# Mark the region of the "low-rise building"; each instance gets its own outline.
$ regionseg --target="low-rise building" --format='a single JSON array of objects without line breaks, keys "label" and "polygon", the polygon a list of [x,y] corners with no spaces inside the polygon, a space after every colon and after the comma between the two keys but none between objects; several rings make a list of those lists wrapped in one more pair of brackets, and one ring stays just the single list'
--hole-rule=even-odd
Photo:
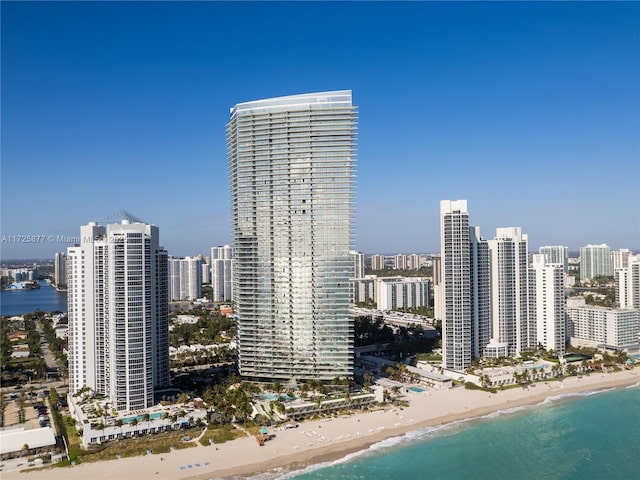
[{"label": "low-rise building", "polygon": [[84,396],[68,395],[69,412],[76,421],[76,425],[84,446],[99,444],[110,441],[167,431],[177,430],[191,426],[197,422],[206,420],[207,412],[202,402],[197,402],[198,406],[192,402],[174,405],[157,405],[147,409],[122,412],[114,412],[108,399],[91,400]]},{"label": "low-rise building", "polygon": [[566,312],[571,334],[571,344],[578,346],[589,346],[603,349],[616,350],[624,350],[630,352],[640,350],[640,312],[635,309],[617,309],[581,304],[572,300],[571,306],[567,305]]},{"label": "low-rise building", "polygon": [[54,449],[56,442],[54,433],[52,427],[46,427],[31,429],[25,429],[20,426],[15,428],[10,428],[0,431],[0,459],[3,460],[23,456],[50,452]]}]

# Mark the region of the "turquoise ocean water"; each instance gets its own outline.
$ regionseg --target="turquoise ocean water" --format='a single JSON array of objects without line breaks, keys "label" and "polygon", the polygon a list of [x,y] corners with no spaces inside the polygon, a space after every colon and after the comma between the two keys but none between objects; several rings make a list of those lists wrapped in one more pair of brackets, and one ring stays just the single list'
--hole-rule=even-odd
[{"label": "turquoise ocean water", "polygon": [[256,476],[255,479],[280,478],[300,480],[340,480],[363,479],[369,480],[406,479],[426,480],[431,479],[445,480],[522,479],[552,480],[631,479],[640,476],[640,387],[635,387],[612,391],[571,395],[549,399],[540,405],[496,413],[486,417],[464,421],[441,427],[412,432],[401,438],[390,439],[346,458],[324,465],[315,465],[301,472],[273,472]]}]

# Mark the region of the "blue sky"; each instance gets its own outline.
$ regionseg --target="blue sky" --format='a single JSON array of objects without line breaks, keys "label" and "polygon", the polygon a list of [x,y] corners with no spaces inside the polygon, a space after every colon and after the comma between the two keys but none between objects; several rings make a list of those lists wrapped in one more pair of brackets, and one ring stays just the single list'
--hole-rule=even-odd
[{"label": "blue sky", "polygon": [[439,250],[439,200],[467,198],[472,224],[480,226],[484,237],[493,238],[497,226],[519,226],[529,235],[530,249],[549,244],[568,245],[572,251],[588,243],[607,243],[613,248],[640,248],[640,4],[632,2],[405,3],[143,2],[16,2],[1,2],[1,24],[1,197],[2,259],[50,257],[69,246],[61,243],[13,244],[7,235],[79,235],[79,226],[123,209],[160,227],[161,242],[172,255],[207,254],[211,246],[231,242],[225,130],[230,108],[238,102],[315,91],[351,89],[359,114],[356,248],[368,252],[434,252]]}]

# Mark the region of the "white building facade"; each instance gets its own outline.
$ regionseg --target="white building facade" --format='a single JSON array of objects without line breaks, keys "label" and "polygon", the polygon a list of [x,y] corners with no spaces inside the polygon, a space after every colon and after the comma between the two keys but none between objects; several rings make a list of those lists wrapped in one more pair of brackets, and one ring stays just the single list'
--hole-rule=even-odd
[{"label": "white building facade", "polygon": [[442,349],[443,353],[443,367],[449,369],[460,371],[464,370],[470,363],[473,357],[475,339],[473,334],[471,292],[471,265],[469,217],[466,200],[441,200],[440,205],[441,259],[441,267],[443,319],[442,325],[443,331]]},{"label": "white building facade", "polygon": [[384,311],[430,306],[431,292],[431,283],[428,279],[416,277],[387,277],[376,279],[376,296],[377,310]]},{"label": "white building facade", "polygon": [[394,269],[399,270],[406,270],[408,267],[408,260],[407,255],[401,254],[397,254],[393,256],[394,264]]},{"label": "white building facade", "polygon": [[372,254],[370,261],[371,265],[371,269],[375,271],[380,270],[384,270],[385,266],[385,258],[383,255],[379,254],[374,254],[373,256]]},{"label": "white building facade", "polygon": [[564,273],[568,272],[568,246],[544,246],[539,248],[539,254],[542,254],[546,256],[546,261],[551,264],[559,264],[563,265]]},{"label": "white building facade", "polygon": [[486,347],[486,356],[497,357],[503,356],[514,357],[535,346],[535,324],[529,321],[529,304],[528,297],[529,293],[528,276],[528,236],[522,233],[520,227],[506,227],[496,229],[496,237],[488,242],[491,261],[491,284],[492,336],[490,344]]},{"label": "white building facade", "polygon": [[618,269],[624,268],[628,268],[629,264],[629,259],[633,257],[633,253],[628,249],[618,249],[620,250],[611,251],[611,267],[614,272]]},{"label": "white building facade", "polygon": [[201,258],[193,257],[186,257],[184,258],[169,258],[169,277],[170,301],[193,300],[202,297],[202,275],[201,271],[203,262]]},{"label": "white building facade", "polygon": [[204,261],[201,265],[201,272],[202,284],[211,284],[211,268],[210,259],[206,256]]},{"label": "white building facade", "polygon": [[123,212],[110,221],[120,220],[120,223],[91,223],[81,227],[81,244],[68,249],[69,389],[71,395],[86,387],[111,398],[115,410],[132,410],[146,408],[154,404],[154,388],[169,383],[168,332],[168,276],[166,251],[160,247],[158,227],[144,223]]},{"label": "white building facade", "polygon": [[211,281],[213,293],[213,302],[222,302],[231,301],[233,297],[233,248],[228,245],[212,247],[211,252]]},{"label": "white building facade", "polygon": [[346,90],[280,97],[238,104],[232,110],[227,132],[234,240],[234,307],[238,321],[239,372],[246,378],[274,381],[314,379],[326,381],[353,374],[353,328],[349,313],[354,266],[352,254],[355,178],[355,161],[357,109],[353,106],[351,91]]},{"label": "white building facade", "polygon": [[416,254],[411,254],[407,256],[407,268],[411,270],[416,270],[420,269],[421,266],[420,255]]},{"label": "white building facade", "polygon": [[640,255],[632,256],[627,259],[626,263],[627,267],[616,269],[614,274],[615,282],[616,305],[620,308],[631,308],[640,309]]},{"label": "white building facade", "polygon": [[599,276],[613,276],[613,271],[611,265],[611,252],[609,247],[605,244],[599,245],[587,245],[580,248],[580,276],[581,280],[589,280]]},{"label": "white building facade", "polygon": [[541,345],[547,350],[552,350],[560,357],[564,356],[567,337],[565,314],[564,286],[564,267],[562,263],[552,263],[548,261],[548,256],[544,254],[532,255],[529,273],[530,291],[529,297],[530,305],[530,317],[536,328],[536,342]]},{"label": "white building facade", "polygon": [[355,250],[350,252],[354,258],[354,274],[353,279],[360,279],[365,277],[365,260],[364,253]]},{"label": "white building facade", "polygon": [[567,306],[566,312],[572,333],[571,343],[577,345],[583,345],[612,350],[624,350],[630,352],[635,352],[639,350],[640,320],[640,312],[635,309],[615,309],[597,306],[583,305],[581,306]]}]

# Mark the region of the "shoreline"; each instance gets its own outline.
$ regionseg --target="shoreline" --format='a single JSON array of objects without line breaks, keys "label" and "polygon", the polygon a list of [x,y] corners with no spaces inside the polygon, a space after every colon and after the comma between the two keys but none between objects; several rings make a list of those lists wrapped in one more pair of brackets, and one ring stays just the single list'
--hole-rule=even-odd
[{"label": "shoreline", "polygon": [[[262,464],[261,468],[255,469],[253,464],[218,472],[213,476],[199,475],[187,478],[186,480],[228,480],[251,476],[276,470],[281,471],[281,476],[288,472],[301,471],[309,466],[333,462],[355,453],[364,451],[377,444],[390,439],[403,437],[409,433],[430,428],[444,427],[455,423],[475,420],[483,418],[495,413],[506,413],[511,410],[533,408],[542,404],[548,399],[560,399],[574,395],[579,396],[588,392],[602,392],[622,389],[640,383],[640,372],[631,370],[632,377],[612,379],[606,377],[613,374],[596,374],[604,377],[595,384],[588,382],[564,388],[564,385],[556,389],[545,390],[541,393],[535,392],[531,396],[527,396],[517,400],[505,401],[502,408],[496,408],[495,404],[477,407],[465,412],[451,413],[443,416],[417,422],[413,425],[377,433],[366,437],[360,437],[361,442],[354,440],[341,448],[328,448],[323,451],[311,451],[304,457],[300,454],[294,454],[282,457],[272,462]],[[561,381],[554,381],[550,383],[560,384],[574,377],[569,377]],[[546,386],[544,381],[538,383]],[[579,381],[589,377],[581,377]],[[341,447],[340,443],[334,447]],[[529,388],[516,390],[521,391]]]},{"label": "shoreline", "polygon": [[273,431],[276,437],[261,448],[253,437],[245,437],[221,444],[205,447],[200,445],[186,450],[177,450],[161,456],[157,454],[91,463],[85,463],[72,467],[31,472],[2,471],[2,479],[51,480],[61,478],[72,480],[141,479],[160,479],[203,480],[237,478],[272,472],[274,476],[301,470],[310,466],[335,461],[389,439],[401,437],[410,432],[480,418],[496,412],[503,412],[523,407],[534,407],[548,399],[611,389],[619,389],[640,383],[640,368],[611,373],[592,373],[588,376],[565,378],[561,381],[539,382],[524,388],[510,389],[493,393],[456,387],[450,390],[430,390],[423,393],[407,394],[409,406],[402,409],[395,407],[369,412],[359,412],[343,417],[304,421],[295,429]]}]

